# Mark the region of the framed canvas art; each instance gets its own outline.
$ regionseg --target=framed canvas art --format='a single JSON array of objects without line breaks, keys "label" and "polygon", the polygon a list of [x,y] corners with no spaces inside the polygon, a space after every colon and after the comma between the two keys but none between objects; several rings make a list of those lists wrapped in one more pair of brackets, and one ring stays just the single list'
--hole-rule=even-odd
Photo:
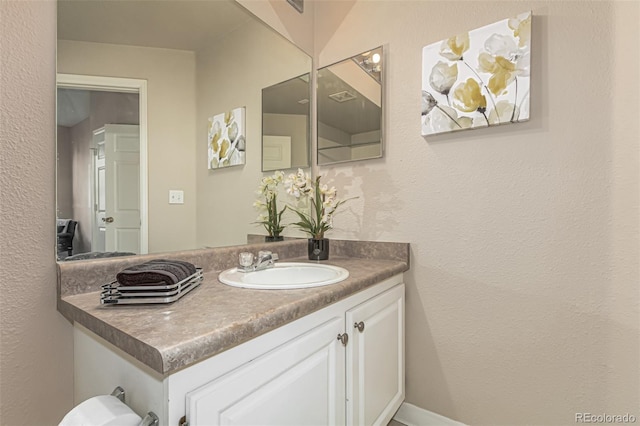
[{"label": "framed canvas art", "polygon": [[529,120],[531,27],[531,11],[425,46],[422,55],[422,136],[519,122]]},{"label": "framed canvas art", "polygon": [[246,155],[245,151],[246,147],[245,130],[245,107],[240,107],[227,112],[216,115],[209,118],[208,142],[208,169],[214,169],[245,164]]}]

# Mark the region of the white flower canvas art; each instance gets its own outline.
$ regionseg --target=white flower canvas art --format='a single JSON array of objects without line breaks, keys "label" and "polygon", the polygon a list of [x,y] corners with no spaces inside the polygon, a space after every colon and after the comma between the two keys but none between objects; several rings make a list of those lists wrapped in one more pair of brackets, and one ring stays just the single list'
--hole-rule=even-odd
[{"label": "white flower canvas art", "polygon": [[240,107],[227,112],[216,115],[209,118],[208,140],[208,169],[216,169],[225,167],[245,164],[246,155],[245,151],[246,147],[245,130],[245,107]]},{"label": "white flower canvas art", "polygon": [[530,86],[531,20],[531,11],[425,46],[422,55],[422,136],[525,121],[529,119]]}]

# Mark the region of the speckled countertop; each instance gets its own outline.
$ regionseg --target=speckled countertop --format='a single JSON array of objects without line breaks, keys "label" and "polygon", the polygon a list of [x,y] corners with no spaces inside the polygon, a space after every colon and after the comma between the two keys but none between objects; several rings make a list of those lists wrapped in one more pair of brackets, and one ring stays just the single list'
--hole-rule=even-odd
[{"label": "speckled countertop", "polygon": [[[223,262],[216,262],[206,267],[202,284],[179,300],[171,304],[155,305],[100,305],[100,292],[90,285],[87,292],[70,291],[64,287],[75,282],[72,278],[92,264],[61,265],[59,269],[59,289],[58,310],[69,319],[82,325],[163,375],[168,375],[180,369],[226,350],[327,306],[394,275],[409,270],[409,244],[400,244],[390,257],[385,249],[377,252],[383,258],[367,258],[343,255],[360,251],[338,248],[326,263],[346,268],[350,273],[349,278],[343,282],[323,287],[293,290],[254,290],[231,287],[220,283],[217,278],[219,272],[227,267]],[[303,257],[286,256],[287,261],[309,262]],[[295,254],[297,249],[303,246],[296,242],[288,254]],[[141,262],[138,257],[120,261],[126,263]],[[287,243],[282,243],[282,252],[286,252]],[[209,249],[221,253],[226,249]],[[366,244],[399,244],[395,243],[361,243]],[[100,269],[103,263],[93,265]],[[259,245],[246,246],[253,249]],[[173,256],[185,258],[190,256]]]}]

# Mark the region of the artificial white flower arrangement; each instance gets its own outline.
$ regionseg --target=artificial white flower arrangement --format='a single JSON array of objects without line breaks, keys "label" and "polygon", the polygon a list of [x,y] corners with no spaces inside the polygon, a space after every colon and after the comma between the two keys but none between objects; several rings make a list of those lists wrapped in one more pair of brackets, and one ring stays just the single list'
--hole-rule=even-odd
[{"label": "artificial white flower arrangement", "polygon": [[277,198],[278,188],[284,179],[284,172],[278,170],[271,176],[264,177],[261,181],[256,192],[261,197],[252,204],[260,213],[256,223],[263,225],[270,237],[279,238],[286,225],[281,224],[282,215],[286,209],[286,206],[279,210],[277,204]]},{"label": "artificial white flower arrangement", "polygon": [[323,239],[326,231],[332,228],[333,224],[333,217],[338,207],[349,200],[338,200],[337,195],[337,191],[335,187],[330,188],[325,184],[321,184],[321,176],[317,177],[313,183],[308,173],[304,173],[302,169],[298,169],[297,173],[291,174],[285,179],[284,184],[287,193],[293,196],[298,202],[298,207],[286,206],[298,215],[300,221],[292,224],[308,234],[314,239]]}]

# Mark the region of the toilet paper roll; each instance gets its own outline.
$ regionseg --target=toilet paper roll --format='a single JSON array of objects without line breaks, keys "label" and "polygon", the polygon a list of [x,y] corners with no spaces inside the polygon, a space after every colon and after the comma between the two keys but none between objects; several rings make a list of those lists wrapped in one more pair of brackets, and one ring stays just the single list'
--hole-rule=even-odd
[{"label": "toilet paper roll", "polygon": [[125,404],[114,396],[108,395],[100,395],[89,399],[81,403],[71,410],[63,419],[59,426],[138,426],[142,419]]}]

